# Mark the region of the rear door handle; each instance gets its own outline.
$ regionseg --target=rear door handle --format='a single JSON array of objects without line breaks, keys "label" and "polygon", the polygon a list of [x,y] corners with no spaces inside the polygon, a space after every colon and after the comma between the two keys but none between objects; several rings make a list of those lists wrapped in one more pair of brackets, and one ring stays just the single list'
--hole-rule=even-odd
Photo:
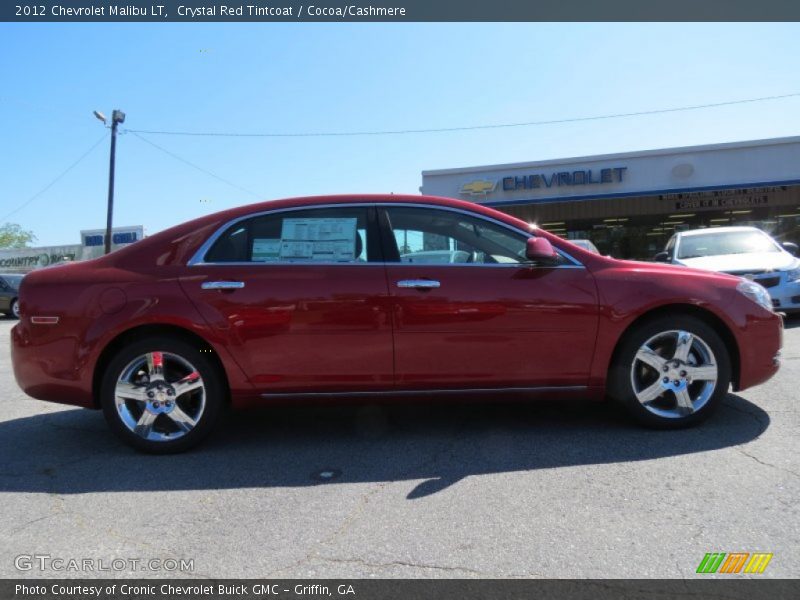
[{"label": "rear door handle", "polygon": [[397,281],[397,287],[402,288],[425,289],[430,289],[439,288],[441,284],[438,280],[422,279],[410,279],[408,280],[403,280]]},{"label": "rear door handle", "polygon": [[209,281],[201,283],[201,288],[204,290],[212,290],[216,289],[219,290],[240,289],[245,287],[245,283],[240,281]]}]

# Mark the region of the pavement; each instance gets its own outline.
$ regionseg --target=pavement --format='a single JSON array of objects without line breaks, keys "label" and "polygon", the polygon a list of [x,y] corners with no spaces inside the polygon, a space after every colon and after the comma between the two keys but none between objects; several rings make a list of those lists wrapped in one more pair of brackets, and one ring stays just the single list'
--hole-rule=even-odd
[{"label": "pavement", "polygon": [[[774,557],[761,577],[800,577],[800,453],[798,449],[800,358],[800,320],[787,322],[782,371],[767,384],[728,397],[714,418],[699,428],[668,433],[639,429],[611,405],[580,402],[502,405],[492,404],[281,408],[234,414],[197,450],[177,456],[148,456],[129,449],[110,433],[100,413],[31,400],[16,386],[10,366],[8,334],[15,321],[0,318],[0,577],[225,577],[238,578],[377,577],[690,578],[707,552],[772,552]],[[168,560],[192,561],[182,571]]]}]

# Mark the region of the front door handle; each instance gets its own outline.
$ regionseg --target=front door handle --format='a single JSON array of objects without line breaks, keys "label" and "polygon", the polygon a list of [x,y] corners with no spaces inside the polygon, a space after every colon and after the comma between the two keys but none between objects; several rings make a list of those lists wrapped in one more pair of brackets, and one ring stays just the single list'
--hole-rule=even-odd
[{"label": "front door handle", "polygon": [[204,290],[219,290],[240,289],[245,287],[245,283],[240,281],[209,281],[201,283],[201,288]]},{"label": "front door handle", "polygon": [[424,279],[410,279],[408,280],[403,280],[397,281],[397,286],[400,288],[427,289],[434,289],[440,287],[440,282],[436,280]]}]

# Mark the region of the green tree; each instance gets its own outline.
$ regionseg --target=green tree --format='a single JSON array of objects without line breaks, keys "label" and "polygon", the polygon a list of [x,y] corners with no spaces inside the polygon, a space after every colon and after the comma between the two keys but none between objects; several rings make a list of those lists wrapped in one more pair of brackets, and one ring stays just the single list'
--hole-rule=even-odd
[{"label": "green tree", "polygon": [[25,248],[32,242],[36,240],[36,236],[31,231],[23,230],[20,225],[12,223],[6,223],[0,227],[0,248]]}]

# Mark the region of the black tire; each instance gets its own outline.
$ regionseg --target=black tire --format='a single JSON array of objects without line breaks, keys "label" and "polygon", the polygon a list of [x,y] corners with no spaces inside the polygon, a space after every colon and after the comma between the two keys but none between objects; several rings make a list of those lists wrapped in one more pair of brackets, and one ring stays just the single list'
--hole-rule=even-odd
[{"label": "black tire", "polygon": [[[123,441],[137,449],[152,454],[166,454],[182,452],[196,445],[209,435],[220,419],[221,413],[226,405],[227,388],[223,381],[224,376],[210,359],[208,354],[201,353],[198,347],[179,339],[166,336],[155,336],[132,342],[124,347],[111,359],[102,376],[100,403],[105,417],[110,427]],[[155,440],[146,439],[135,433],[126,425],[116,401],[116,386],[118,380],[129,365],[140,357],[152,352],[169,353],[185,360],[199,373],[204,386],[205,404],[200,415],[192,429],[185,433],[178,431],[174,433],[181,435],[176,439]],[[163,422],[167,415],[158,415],[155,422],[162,426],[172,424]],[[169,379],[169,368],[164,373]],[[141,406],[139,402],[134,402],[134,406]],[[177,397],[173,404],[179,403]]]},{"label": "black tire", "polygon": [[[731,365],[729,351],[717,332],[701,319],[686,314],[673,317],[659,317],[642,323],[627,333],[621,343],[609,372],[608,391],[611,398],[624,406],[641,425],[658,429],[676,429],[696,425],[711,416],[727,393],[731,379]],[[669,339],[666,332],[677,331],[690,332],[695,338],[694,345],[698,337],[712,353],[717,369],[717,378],[712,392],[704,391],[705,382],[697,381],[687,384],[687,391],[698,390],[697,401],[693,401],[693,406],[700,404],[700,408],[688,413],[679,409],[675,392],[667,390],[648,407],[638,400],[634,387],[634,363],[637,353],[644,344],[660,334],[665,334],[664,340]],[[664,373],[657,373],[656,369],[639,361],[635,377],[650,377],[654,386]],[[702,350],[700,346],[691,346],[694,360],[701,359]],[[678,416],[666,416],[654,413],[653,409],[665,412],[670,410],[682,413]],[[667,386],[669,377],[661,379]],[[675,409],[669,409],[670,401],[674,404]],[[664,358],[671,358],[668,350]],[[702,395],[706,398],[703,402],[699,402]]]},{"label": "black tire", "polygon": [[19,302],[17,298],[14,298],[10,303],[8,316],[16,319],[20,319],[19,312]]}]

